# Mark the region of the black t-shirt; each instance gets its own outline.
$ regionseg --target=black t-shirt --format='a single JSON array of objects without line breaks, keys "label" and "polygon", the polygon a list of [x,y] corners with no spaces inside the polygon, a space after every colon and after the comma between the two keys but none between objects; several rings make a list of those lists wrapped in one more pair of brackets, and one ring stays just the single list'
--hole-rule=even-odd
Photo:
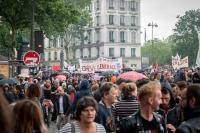
[{"label": "black t-shirt", "polygon": [[158,133],[156,125],[156,120],[154,117],[152,121],[148,121],[143,118],[142,119],[143,126],[145,133]]}]

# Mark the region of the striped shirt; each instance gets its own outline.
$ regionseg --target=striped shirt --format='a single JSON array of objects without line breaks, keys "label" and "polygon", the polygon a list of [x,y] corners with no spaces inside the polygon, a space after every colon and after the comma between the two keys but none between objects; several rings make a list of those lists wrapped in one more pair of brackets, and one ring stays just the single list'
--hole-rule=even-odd
[{"label": "striped shirt", "polygon": [[[67,123],[64,127],[59,130],[58,133],[74,133],[72,131],[72,127],[71,123]],[[106,133],[105,129],[101,124],[95,123],[96,125],[96,133]],[[80,126],[78,121],[73,121],[75,122],[72,122],[74,126],[75,130],[75,133],[81,133]]]},{"label": "striped shirt", "polygon": [[115,117],[115,122],[119,121],[119,118],[121,118],[129,116],[136,112],[139,108],[139,104],[137,100],[136,99],[132,99],[130,100],[122,100],[116,103],[112,106],[112,111],[114,119]]}]

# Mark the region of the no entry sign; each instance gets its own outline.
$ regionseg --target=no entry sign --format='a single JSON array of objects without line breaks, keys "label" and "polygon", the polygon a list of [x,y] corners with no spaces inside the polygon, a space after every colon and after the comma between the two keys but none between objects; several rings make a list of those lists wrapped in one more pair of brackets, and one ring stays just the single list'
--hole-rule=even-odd
[{"label": "no entry sign", "polygon": [[39,65],[40,61],[40,56],[37,52],[33,51],[29,51],[25,53],[23,57],[23,60],[25,64],[29,67],[35,67]]}]

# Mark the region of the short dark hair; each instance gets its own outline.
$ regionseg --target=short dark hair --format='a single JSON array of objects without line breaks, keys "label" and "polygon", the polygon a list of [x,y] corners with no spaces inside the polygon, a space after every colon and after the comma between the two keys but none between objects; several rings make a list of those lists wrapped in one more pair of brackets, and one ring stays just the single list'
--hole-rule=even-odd
[{"label": "short dark hair", "polygon": [[195,97],[196,102],[195,105],[198,106],[200,105],[200,84],[191,84],[193,85],[189,85],[187,91],[186,95],[188,100],[193,97]]},{"label": "short dark hair", "polygon": [[82,98],[78,100],[76,108],[76,114],[75,112],[76,116],[76,120],[80,121],[80,116],[82,111],[86,108],[90,106],[94,108],[96,111],[96,113],[98,109],[98,105],[96,101],[93,97],[89,96],[86,96],[82,97]]},{"label": "short dark hair", "polygon": [[161,90],[162,93],[166,95],[166,94],[170,94],[170,90],[168,88],[162,87]]}]

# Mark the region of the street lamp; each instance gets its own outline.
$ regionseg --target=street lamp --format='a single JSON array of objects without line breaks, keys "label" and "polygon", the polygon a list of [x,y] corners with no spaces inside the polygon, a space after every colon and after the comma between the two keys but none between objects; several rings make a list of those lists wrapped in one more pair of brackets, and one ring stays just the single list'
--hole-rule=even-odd
[{"label": "street lamp", "polygon": [[155,28],[159,26],[158,25],[152,21],[152,22],[147,25],[152,28],[152,64],[154,60],[153,59],[153,52],[154,38],[154,26]]},{"label": "street lamp", "polygon": [[154,36],[153,32],[154,34],[153,30],[154,32],[154,26],[156,28],[159,26],[157,24],[152,22],[153,23],[149,23],[148,26],[151,27],[152,27],[152,43],[153,45]]}]

